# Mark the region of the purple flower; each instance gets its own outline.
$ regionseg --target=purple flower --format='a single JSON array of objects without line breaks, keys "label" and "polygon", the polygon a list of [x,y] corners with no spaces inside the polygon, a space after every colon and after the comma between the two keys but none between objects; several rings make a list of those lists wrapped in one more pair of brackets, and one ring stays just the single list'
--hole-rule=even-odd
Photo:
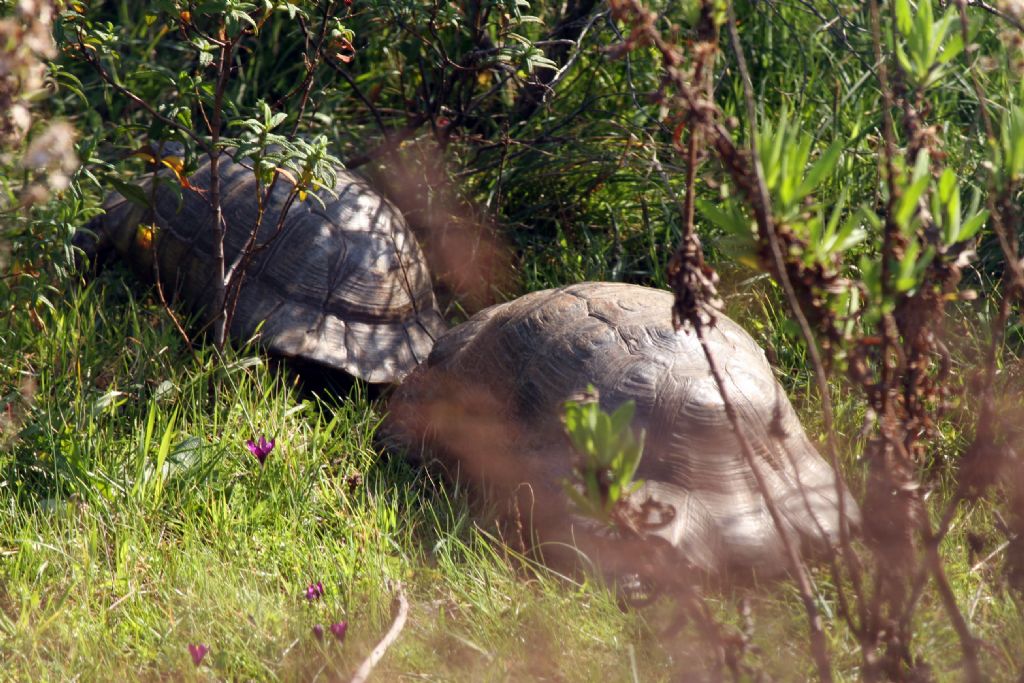
[{"label": "purple flower", "polygon": [[199,667],[208,652],[210,648],[204,644],[189,644],[188,649],[195,667]]},{"label": "purple flower", "polygon": [[323,640],[324,634],[324,629],[322,625],[318,623],[313,626],[312,629],[314,636],[319,640]]},{"label": "purple flower", "polygon": [[330,631],[339,642],[343,642],[347,631],[347,621],[341,621],[335,623],[330,626]]},{"label": "purple flower", "polygon": [[257,441],[251,439],[246,442],[246,446],[259,462],[261,466],[264,465],[266,459],[271,452],[275,448],[276,439],[272,439],[268,442],[262,434]]},{"label": "purple flower", "polygon": [[318,582],[309,584],[305,591],[305,596],[307,600],[312,601],[316,600],[322,597],[325,593],[322,582],[318,581]]}]

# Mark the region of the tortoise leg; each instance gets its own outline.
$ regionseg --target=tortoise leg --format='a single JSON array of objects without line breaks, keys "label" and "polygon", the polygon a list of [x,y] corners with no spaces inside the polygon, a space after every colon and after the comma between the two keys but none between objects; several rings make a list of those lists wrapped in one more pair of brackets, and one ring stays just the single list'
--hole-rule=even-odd
[{"label": "tortoise leg", "polygon": [[75,231],[71,241],[72,245],[75,249],[75,270],[86,277],[92,277],[96,275],[111,261],[115,254],[111,240],[107,237],[103,222],[103,215],[94,218],[81,228]]}]

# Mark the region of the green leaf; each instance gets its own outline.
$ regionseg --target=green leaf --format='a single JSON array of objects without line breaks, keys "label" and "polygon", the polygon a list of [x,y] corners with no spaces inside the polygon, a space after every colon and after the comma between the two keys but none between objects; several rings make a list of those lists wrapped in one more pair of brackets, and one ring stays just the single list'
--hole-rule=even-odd
[{"label": "green leaf", "polygon": [[287,113],[282,112],[276,114],[271,118],[268,126],[266,127],[270,130],[274,129],[282,123],[287,119],[288,115]]},{"label": "green leaf", "polygon": [[989,217],[989,213],[986,209],[974,215],[962,224],[957,237],[958,242],[966,241],[974,237]]},{"label": "green leaf", "polygon": [[915,180],[929,176],[930,166],[930,155],[926,148],[917,154],[911,178]]},{"label": "green leaf", "polygon": [[147,416],[144,434],[137,456],[138,460],[138,465],[134,484],[132,490],[132,496],[138,496],[141,492],[145,482],[144,478],[146,458],[150,449],[155,428],[156,416],[158,409],[157,402],[150,402],[150,407]]},{"label": "green leaf", "polygon": [[634,490],[633,479],[642,451],[643,431],[637,439],[630,425],[635,415],[635,402],[627,401],[610,414],[602,411],[596,401],[581,403],[570,401],[564,405],[566,429],[579,457],[574,469],[576,482],[567,481],[562,484],[579,513],[605,521],[613,508],[629,491]]},{"label": "green leaf", "polygon": [[857,221],[855,216],[850,216],[844,223],[843,228],[838,235],[834,247],[834,251],[841,254],[867,239],[867,232],[861,228]]},{"label": "green leaf", "polygon": [[811,168],[801,185],[799,194],[802,197],[810,194],[816,190],[823,179],[832,173],[838,162],[843,146],[839,140],[831,144]]},{"label": "green leaf", "polygon": [[945,64],[953,60],[963,52],[964,48],[963,38],[961,33],[957,32],[952,34],[938,60],[940,64]]},{"label": "green leaf", "polygon": [[563,489],[580,512],[591,517],[595,516],[595,511],[591,503],[589,498],[580,493],[576,488],[567,481],[563,483]]},{"label": "green leaf", "polygon": [[880,232],[883,227],[883,221],[877,214],[877,213],[866,205],[862,205],[861,210],[861,214],[868,222],[875,232]]},{"label": "green leaf", "polygon": [[630,400],[625,402],[616,409],[612,415],[612,430],[617,434],[623,433],[631,424],[634,416],[636,406],[634,401]]},{"label": "green leaf", "polygon": [[164,431],[158,450],[155,464],[156,484],[156,488],[154,492],[155,498],[158,499],[162,490],[164,465],[171,448],[171,439],[173,435],[178,412],[176,407],[172,412]]},{"label": "green leaf", "polygon": [[930,178],[926,176],[918,179],[905,190],[899,200],[894,218],[895,222],[899,225],[904,232],[909,232],[912,227],[909,220],[916,210],[918,201],[926,188],[928,187]]},{"label": "green leaf", "polygon": [[912,28],[912,19],[910,11],[909,0],[895,0],[894,7],[898,29],[903,36],[908,36]]},{"label": "green leaf", "polygon": [[706,200],[698,199],[696,205],[700,212],[713,224],[729,234],[750,238],[752,234],[750,221],[738,213],[724,211]]},{"label": "green leaf", "polygon": [[948,203],[949,199],[956,188],[956,177],[951,169],[946,168],[940,176],[938,184],[938,196],[943,203]]},{"label": "green leaf", "polygon": [[897,59],[902,69],[907,73],[916,74],[916,70],[906,53],[902,45],[898,44],[896,47],[896,51]]},{"label": "green leaf", "polygon": [[140,185],[123,181],[113,176],[109,176],[108,180],[117,192],[130,202],[141,207],[150,207],[150,196],[145,188]]},{"label": "green leaf", "polygon": [[614,454],[610,449],[612,432],[611,429],[611,421],[608,415],[603,412],[595,411],[596,417],[596,428],[594,432],[594,437],[595,449],[599,457],[598,460],[602,466],[606,466],[611,460]]},{"label": "green leaf", "polygon": [[959,188],[956,186],[947,203],[945,215],[946,231],[948,236],[947,243],[950,244],[959,240],[958,236],[961,229],[961,216],[960,195]]}]

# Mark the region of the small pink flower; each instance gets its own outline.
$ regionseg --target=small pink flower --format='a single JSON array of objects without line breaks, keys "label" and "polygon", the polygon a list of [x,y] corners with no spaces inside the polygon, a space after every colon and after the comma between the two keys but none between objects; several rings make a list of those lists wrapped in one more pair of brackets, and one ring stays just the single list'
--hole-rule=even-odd
[{"label": "small pink flower", "polygon": [[313,626],[312,629],[313,634],[317,639],[322,641],[324,636],[324,629],[322,625],[318,623]]},{"label": "small pink flower", "polygon": [[272,439],[268,442],[262,434],[257,441],[250,439],[245,443],[248,449],[259,462],[261,466],[264,465],[266,459],[274,448],[276,443],[276,439]]},{"label": "small pink flower", "polygon": [[322,582],[318,581],[318,582],[309,584],[305,591],[305,596],[307,600],[312,601],[319,599],[325,594],[324,588]]},{"label": "small pink flower", "polygon": [[188,649],[195,667],[199,667],[208,652],[210,648],[204,644],[189,644]]},{"label": "small pink flower", "polygon": [[345,638],[347,630],[347,621],[342,621],[334,623],[330,627],[330,631],[339,642],[343,642]]}]

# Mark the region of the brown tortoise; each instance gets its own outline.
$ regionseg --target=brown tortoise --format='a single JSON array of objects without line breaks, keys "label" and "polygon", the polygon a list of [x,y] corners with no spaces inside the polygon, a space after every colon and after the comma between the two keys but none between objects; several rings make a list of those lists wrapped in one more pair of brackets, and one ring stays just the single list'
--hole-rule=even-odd
[{"label": "brown tortoise", "polygon": [[[646,430],[646,445],[636,478],[646,481],[638,495],[673,511],[670,522],[653,532],[691,564],[710,571],[753,570],[762,575],[779,573],[787,564],[781,538],[727,416],[722,399],[696,335],[687,329],[674,331],[671,320],[673,297],[667,292],[628,284],[586,283],[533,293],[487,309],[440,337],[428,359],[395,391],[386,430],[414,451],[424,446],[443,461],[456,464],[472,481],[505,491],[533,521],[533,530],[547,545],[587,547],[587,525],[571,515],[560,482],[570,475],[573,456],[560,417],[564,403],[594,384],[606,411],[632,399],[636,404],[635,426]],[[770,495],[794,541],[810,552],[836,543],[840,529],[839,490],[843,491],[847,522],[856,524],[860,514],[842,484],[814,448],[757,343],[734,322],[721,315],[706,335]]]},{"label": "brown tortoise", "polygon": [[[424,256],[401,214],[359,177],[339,170],[333,196],[320,191],[324,206],[312,199],[293,202],[276,237],[277,220],[292,187],[280,178],[269,197],[256,243],[268,245],[256,252],[246,272],[229,332],[233,338],[247,340],[260,328],[260,343],[273,354],[316,363],[374,383],[395,383],[427,357],[434,340],[447,327],[437,308]],[[105,201],[105,212],[74,240],[92,257],[115,251],[145,279],[154,279],[154,254],[163,288],[189,312],[202,313],[213,304],[215,268],[214,215],[209,201],[210,167],[208,158],[179,192],[168,182],[159,182],[153,191],[150,178],[142,184],[154,200],[151,209],[115,193]],[[225,259],[229,264],[242,250],[257,220],[256,179],[248,163],[220,156],[221,201],[226,226]],[[152,232],[139,226],[156,225]]]}]

